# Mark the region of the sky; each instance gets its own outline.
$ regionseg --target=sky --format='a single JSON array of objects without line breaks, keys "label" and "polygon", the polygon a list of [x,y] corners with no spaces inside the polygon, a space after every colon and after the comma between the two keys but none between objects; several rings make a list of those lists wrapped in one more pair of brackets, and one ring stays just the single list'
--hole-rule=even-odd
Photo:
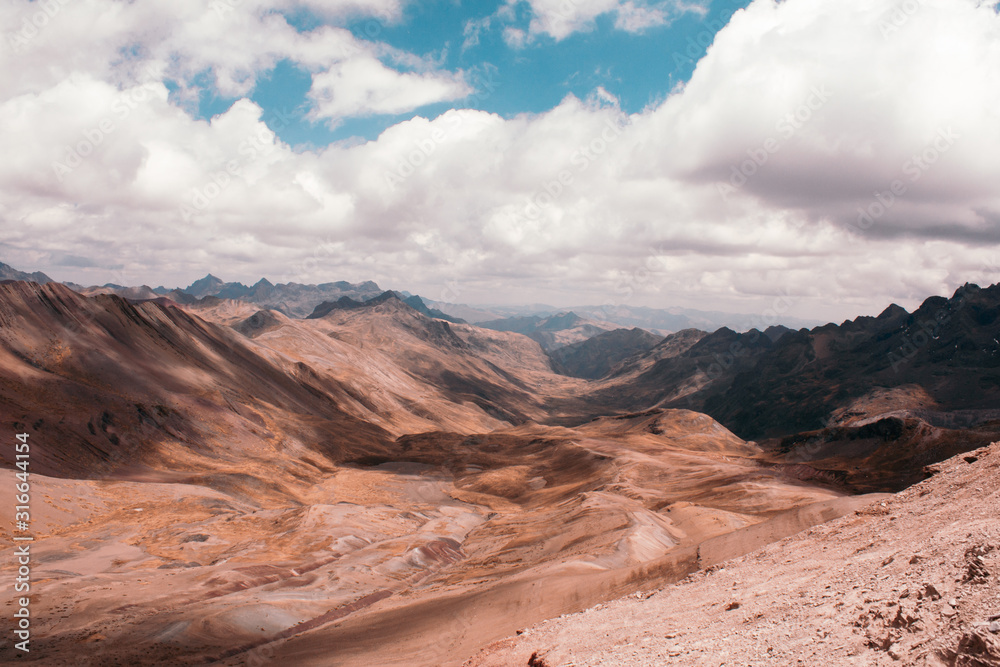
[{"label": "sky", "polygon": [[964,282],[997,283],[1000,254],[1000,18],[996,0],[436,0],[176,0],[172,2],[93,0],[7,1],[0,9],[0,262],[77,283],[184,286],[210,272],[226,280],[312,283],[374,280],[382,286],[454,303],[672,306],[751,313],[767,311],[827,321],[879,312],[892,301],[911,309],[928,295],[949,295]]}]

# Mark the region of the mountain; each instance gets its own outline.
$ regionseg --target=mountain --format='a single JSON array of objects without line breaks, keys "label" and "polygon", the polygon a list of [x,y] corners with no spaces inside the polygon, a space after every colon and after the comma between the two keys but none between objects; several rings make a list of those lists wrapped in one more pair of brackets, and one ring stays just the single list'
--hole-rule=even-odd
[{"label": "mountain", "polygon": [[[9,432],[29,434],[33,481],[43,490],[32,505],[38,619],[58,618],[56,608],[87,606],[72,624],[39,622],[37,660],[50,663],[79,651],[80,633],[104,637],[87,655],[103,664],[251,662],[285,639],[287,659],[296,664],[325,663],[334,644],[341,664],[449,665],[520,625],[588,606],[615,594],[684,571],[688,553],[713,536],[841,496],[837,491],[802,484],[756,463],[762,452],[703,415],[685,411],[659,411],[591,420],[574,429],[542,424],[562,408],[581,410],[585,381],[556,375],[539,345],[524,336],[429,318],[388,293],[375,304],[335,309],[316,319],[299,320],[240,301],[209,296],[183,308],[166,299],[134,304],[112,293],[86,297],[57,284],[10,282],[0,284],[0,417]],[[0,482],[14,484],[14,456],[12,447],[0,452]],[[13,659],[10,644],[0,648],[0,660]],[[542,600],[527,591],[545,588]],[[675,474],[694,466],[698,474]]]},{"label": "mountain", "polygon": [[701,409],[708,398],[727,389],[741,370],[752,367],[762,353],[775,345],[769,338],[755,329],[741,334],[726,327],[709,334],[695,330],[685,330],[669,336],[646,354],[633,357],[611,377],[595,386],[589,398],[596,404],[605,405],[609,410],[638,411],[650,408],[670,405],[696,410]]},{"label": "mountain", "polygon": [[436,309],[428,307],[424,299],[417,295],[411,295],[402,301],[419,312],[431,318],[444,320],[458,324],[463,324],[467,322],[460,318],[454,317]]},{"label": "mountain", "polygon": [[[215,296],[223,289],[228,286],[225,282],[209,273],[203,278],[195,281],[188,288],[181,290],[195,297],[201,297],[209,295]],[[246,289],[241,283],[230,283],[231,286]]]},{"label": "mountain", "polygon": [[645,353],[639,353],[627,358],[613,368],[609,377],[613,378],[621,376],[633,377],[646,370],[657,362],[664,359],[671,359],[681,356],[709,333],[696,329],[686,329],[667,335]]},{"label": "mountain", "polygon": [[[175,291],[199,298],[210,296],[218,298],[245,301],[266,308],[282,312],[291,317],[306,317],[321,303],[348,297],[362,301],[377,296],[383,292],[376,283],[369,281],[355,284],[344,281],[314,285],[291,283],[275,285],[263,278],[250,287],[238,282],[225,282],[214,276],[209,274],[186,287]],[[166,295],[170,290],[159,288],[160,295]]]},{"label": "mountain", "polygon": [[662,309],[645,307],[622,305],[608,306],[610,305],[573,307],[574,311],[584,316],[616,323],[623,326],[638,327],[649,330],[673,332],[694,328],[711,331],[726,327],[740,332],[771,326],[782,326],[794,328],[812,327],[822,323],[814,320],[785,316],[766,318],[756,315],[715,311],[705,311],[676,307]]},{"label": "mountain", "polygon": [[[333,462],[370,454],[391,441],[386,431],[351,417],[337,406],[349,396],[342,386],[316,377],[306,366],[284,368],[276,366],[230,329],[205,322],[177,307],[148,301],[136,306],[113,294],[87,298],[61,285],[16,282],[0,284],[0,401],[6,426],[31,431],[38,447],[32,449],[32,471],[55,476],[81,478],[100,476],[119,470],[171,471],[170,475],[198,475],[200,470],[230,456],[245,458],[249,467],[258,456],[250,452],[273,438],[272,427],[295,433],[320,457]],[[234,463],[234,470],[218,476],[218,484],[227,488],[246,487],[255,476]],[[280,475],[268,477],[267,484],[280,483]]]},{"label": "mountain", "polygon": [[516,332],[527,336],[538,342],[543,348],[549,351],[587,339],[604,332],[613,330],[615,327],[609,323],[587,320],[572,312],[560,312],[546,317],[532,316],[514,317],[476,323],[479,327],[500,331]]},{"label": "mountain", "polygon": [[442,311],[482,326],[495,320],[537,317],[543,319],[559,313],[570,311],[584,318],[618,325],[612,328],[640,328],[657,333],[666,334],[686,329],[694,328],[712,331],[725,327],[740,331],[763,327],[800,328],[817,326],[822,322],[787,316],[766,319],[756,315],[710,311],[673,307],[663,309],[620,304],[598,306],[588,305],[562,309],[542,304],[519,306],[472,306],[435,301],[428,301],[429,305]]},{"label": "mountain", "polygon": [[387,291],[366,301],[359,301],[346,296],[332,302],[324,302],[316,306],[312,312],[305,319],[315,319],[320,318],[334,310],[346,310],[377,306],[389,299],[395,299],[424,315],[433,319],[439,319],[460,324],[466,322],[458,318],[454,318],[435,309],[428,308],[421,297],[414,295],[407,297],[397,292]]},{"label": "mountain", "polygon": [[615,366],[632,356],[647,352],[660,343],[663,339],[639,328],[629,329],[618,329],[600,334],[581,342],[571,344],[551,351],[550,355],[556,363],[559,371],[571,376],[589,379],[598,379],[610,373]]},{"label": "mountain", "polygon": [[40,284],[46,284],[54,281],[42,272],[26,273],[18,270],[4,263],[0,263],[0,280],[28,281]]},{"label": "mountain", "polygon": [[[680,355],[634,367],[596,387],[591,400],[624,410],[638,410],[653,406],[695,409],[709,414],[746,439],[772,438],[782,451],[831,469],[840,469],[837,451],[851,451],[855,465],[860,457],[883,456],[896,457],[895,485],[913,483],[922,465],[935,456],[948,455],[995,437],[1000,404],[1000,288],[965,285],[950,298],[930,297],[912,314],[893,304],[880,315],[783,334],[776,342],[758,331],[740,334],[724,329],[704,337]],[[936,455],[921,449],[927,435],[943,428],[955,429],[955,438],[941,436]],[[888,485],[843,472],[860,488],[867,484]]]},{"label": "mountain", "polygon": [[[956,587],[956,602],[927,601],[921,628],[930,637],[980,626],[951,624],[945,611],[982,612],[975,588],[957,589],[966,574],[992,586],[996,551],[969,541],[990,531],[989,475],[958,472],[945,483],[887,496],[947,469],[990,472],[995,449],[973,450],[1000,440],[1000,287],[965,286],[950,299],[930,298],[913,315],[894,305],[881,315],[807,330],[681,330],[660,340],[639,330],[610,331],[548,353],[530,337],[427,316],[408,295],[385,291],[367,300],[341,295],[303,320],[243,299],[185,294],[186,304],[142,286],[133,302],[114,292],[81,295],[60,284],[0,282],[0,423],[31,442],[33,660],[54,665],[79,655],[81,638],[96,664],[261,664],[280,659],[296,665],[457,665],[497,640],[494,664],[546,664],[540,654],[556,646],[519,631],[548,619],[588,610],[615,598],[721,575],[746,553],[750,569],[713,587],[690,589],[692,614],[737,619],[770,638],[755,609],[768,610],[736,582],[786,578],[776,599],[789,614],[816,613],[827,626],[840,607],[861,606],[842,629],[857,651],[889,650],[905,630],[884,613],[923,600],[897,582],[893,606],[871,599],[873,572]],[[925,526],[952,532],[946,541],[912,542],[920,554],[879,547],[883,533],[897,541]],[[579,314],[567,312],[532,320],[530,332],[561,335],[589,325]],[[19,463],[12,447],[0,448],[0,483],[14,486]],[[821,534],[830,534],[801,565],[787,544]],[[658,633],[650,665],[679,657]],[[554,373],[558,354],[595,380]],[[0,537],[12,545],[14,514],[8,508]],[[705,636],[721,636],[711,627],[689,647],[694,665]],[[0,662],[17,660],[10,642],[0,648]],[[838,603],[829,582],[837,582],[848,597]],[[921,502],[902,514],[898,497]],[[627,654],[613,658],[622,664],[644,664]],[[653,614],[689,612],[665,604]],[[641,627],[615,617],[614,629]],[[504,649],[528,650],[508,660]],[[796,604],[803,590],[812,606]]]}]

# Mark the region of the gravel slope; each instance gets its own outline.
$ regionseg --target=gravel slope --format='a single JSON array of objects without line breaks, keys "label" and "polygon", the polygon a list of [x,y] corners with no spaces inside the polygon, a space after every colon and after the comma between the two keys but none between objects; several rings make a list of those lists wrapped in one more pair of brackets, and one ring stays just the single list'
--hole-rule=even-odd
[{"label": "gravel slope", "polygon": [[772,665],[949,665],[987,667],[1000,666],[1000,442],[930,467],[936,473],[927,480],[851,514],[780,541],[748,555],[698,573],[677,584],[548,621],[488,647],[465,663],[465,667],[549,666]]}]

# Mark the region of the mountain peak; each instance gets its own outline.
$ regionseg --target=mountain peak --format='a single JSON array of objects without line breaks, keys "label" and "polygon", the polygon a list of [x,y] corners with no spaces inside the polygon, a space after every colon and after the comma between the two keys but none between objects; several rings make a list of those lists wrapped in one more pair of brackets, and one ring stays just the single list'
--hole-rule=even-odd
[{"label": "mountain peak", "polygon": [[196,296],[203,296],[216,293],[225,283],[217,277],[209,273],[204,278],[194,281],[185,291]]},{"label": "mountain peak", "polygon": [[315,307],[312,313],[308,315],[305,319],[319,319],[334,311],[341,310],[349,310],[374,307],[383,304],[388,303],[413,310],[412,306],[406,304],[399,294],[390,290],[365,301],[359,301],[347,296],[342,297],[335,301],[325,301]]},{"label": "mountain peak", "polygon": [[907,316],[910,314],[906,310],[897,304],[893,303],[884,310],[876,319],[883,320],[903,316]]},{"label": "mountain peak", "polygon": [[41,272],[27,273],[16,269],[4,263],[0,262],[0,280],[18,280],[43,284],[55,282],[45,274]]}]

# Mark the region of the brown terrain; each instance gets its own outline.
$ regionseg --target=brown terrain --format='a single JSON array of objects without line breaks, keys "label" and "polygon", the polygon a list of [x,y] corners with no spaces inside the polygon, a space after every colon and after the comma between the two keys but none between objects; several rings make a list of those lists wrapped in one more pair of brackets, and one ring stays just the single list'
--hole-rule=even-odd
[{"label": "brown terrain", "polygon": [[[488,645],[470,665],[672,664],[715,664],[759,653],[759,664],[812,664],[813,645],[854,651],[851,658],[918,655],[920,631],[946,639],[939,600],[917,604],[918,620],[893,626],[887,585],[927,575],[944,600],[961,599],[949,624],[989,621],[973,615],[972,591],[995,591],[997,452],[984,450],[974,465],[954,458],[927,482],[928,466],[1000,439],[993,398],[997,349],[983,347],[997,325],[983,313],[997,288],[960,293],[948,336],[971,336],[978,348],[935,361],[936,346],[917,347],[903,372],[829,378],[830,369],[859,367],[870,338],[886,340],[886,321],[854,321],[854,329],[787,333],[779,339],[728,332],[679,332],[650,348],[648,341],[599,379],[568,378],[531,337],[428,317],[388,292],[366,304],[328,304],[306,320],[213,295],[181,304],[162,296],[131,301],[114,294],[84,296],[56,283],[0,282],[0,420],[9,434],[28,432],[32,459],[32,653],[0,645],[0,660],[53,665],[219,664],[224,665],[460,665]],[[987,583],[951,584],[935,567],[960,547],[974,550],[947,567],[980,562]],[[14,475],[12,454],[3,450],[3,543],[11,544]],[[962,642],[986,642],[980,652],[992,661],[988,626],[969,626],[966,638],[939,645],[944,664],[985,664],[949,658]],[[822,639],[814,625],[844,615],[858,644]],[[916,550],[896,556],[869,582],[870,552]],[[747,426],[746,411],[773,397],[785,411],[761,410],[762,427]],[[722,563],[740,558],[753,572],[720,582]],[[705,364],[722,349],[735,359],[721,374]],[[657,596],[594,609],[609,600],[654,590]],[[960,378],[968,376],[985,394],[968,402]],[[766,602],[767,578],[780,581],[780,599]],[[734,413],[736,387],[747,386],[747,407]],[[595,615],[630,608],[644,620]],[[594,347],[579,357],[588,370],[602,354]],[[905,604],[928,596],[914,581]],[[0,572],[10,577],[14,558],[4,552]],[[790,394],[788,376],[812,378]],[[892,323],[906,334],[906,318],[894,312]]]},{"label": "brown terrain", "polygon": [[724,563],[717,563],[670,586],[647,589],[625,598],[519,630],[519,635],[496,642],[465,663],[465,667],[549,666],[770,665],[886,665],[995,667],[1000,660],[1000,442],[934,466],[931,477],[902,492],[876,500],[854,512]]}]

